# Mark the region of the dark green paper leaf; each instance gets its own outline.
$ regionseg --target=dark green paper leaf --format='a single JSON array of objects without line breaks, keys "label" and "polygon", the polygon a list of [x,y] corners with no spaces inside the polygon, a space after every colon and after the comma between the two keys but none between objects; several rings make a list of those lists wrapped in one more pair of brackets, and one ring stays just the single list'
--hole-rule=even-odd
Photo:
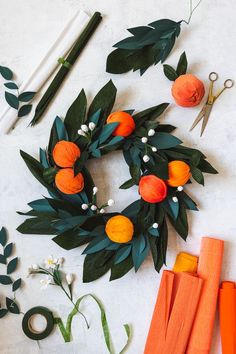
[{"label": "dark green paper leaf", "polygon": [[127,181],[122,184],[119,188],[122,189],[128,189],[134,186],[135,185],[135,181],[134,183],[133,179],[131,179]]},{"label": "dark green paper leaf", "polygon": [[18,88],[17,84],[13,82],[6,82],[8,83],[4,83],[4,86],[8,88],[9,89],[17,90]]},{"label": "dark green paper leaf", "polygon": [[161,132],[157,132],[155,135],[149,138],[150,143],[158,149],[167,149],[178,146],[179,145],[183,142],[182,141],[176,137],[168,133]]},{"label": "dark green paper leaf", "polygon": [[78,135],[77,131],[85,121],[86,117],[87,102],[86,95],[84,90],[81,90],[81,91],[76,99],[72,104],[66,114],[66,116],[64,122],[66,128],[69,136],[71,140],[75,140],[76,139]]},{"label": "dark green paper leaf", "polygon": [[174,69],[174,68],[169,65],[165,64],[164,66],[163,64],[163,68],[165,76],[171,81],[175,81],[178,77],[178,75],[177,73]]},{"label": "dark green paper leaf", "polygon": [[7,273],[8,275],[13,273],[15,270],[17,266],[18,262],[18,258],[17,257],[13,259],[8,263],[7,268]]},{"label": "dark green paper leaf", "polygon": [[20,311],[18,306],[15,301],[7,297],[6,300],[6,304],[7,308],[9,311],[10,312],[14,314],[20,314]]},{"label": "dark green paper leaf", "polygon": [[6,264],[6,257],[4,257],[1,253],[0,255],[0,264]]},{"label": "dark green paper leaf", "polygon": [[12,280],[9,276],[5,275],[0,275],[0,284],[5,285],[7,285],[12,284]]},{"label": "dark green paper leaf", "polygon": [[8,68],[3,66],[0,66],[0,73],[5,80],[12,80],[13,76],[13,72]]},{"label": "dark green paper leaf", "polygon": [[4,249],[4,256],[7,258],[11,256],[13,249],[13,243],[9,243]]},{"label": "dark green paper leaf", "polygon": [[18,112],[18,117],[20,118],[27,115],[31,112],[32,106],[30,103],[29,105],[25,105],[21,106]]},{"label": "dark green paper leaf", "polygon": [[8,312],[8,310],[6,309],[0,309],[0,318],[3,318]]},{"label": "dark green paper leaf", "polygon": [[3,227],[2,228],[0,231],[0,244],[4,247],[6,245],[7,239],[6,229]]},{"label": "dark green paper leaf", "polygon": [[13,94],[9,92],[5,92],[5,98],[10,107],[14,108],[14,109],[18,110],[19,106],[19,101],[17,97],[18,96],[16,96]]},{"label": "dark green paper leaf", "polygon": [[21,278],[17,279],[12,285],[12,291],[14,292],[18,290],[21,286],[22,282]]},{"label": "dark green paper leaf", "polygon": [[84,263],[83,276],[83,282],[87,283],[96,280],[105,274],[110,269],[113,262],[113,260],[114,252],[110,251],[101,251],[97,253],[90,255],[86,255]]},{"label": "dark green paper leaf", "polygon": [[178,76],[186,74],[188,65],[186,54],[187,53],[183,52],[180,57],[177,67],[176,71]]},{"label": "dark green paper leaf", "polygon": [[24,92],[20,94],[18,98],[20,102],[27,102],[31,101],[34,97],[36,93],[34,92]]},{"label": "dark green paper leaf", "polygon": [[191,167],[191,169],[192,177],[193,177],[195,181],[204,186],[204,177],[201,171],[201,170],[196,167]]}]

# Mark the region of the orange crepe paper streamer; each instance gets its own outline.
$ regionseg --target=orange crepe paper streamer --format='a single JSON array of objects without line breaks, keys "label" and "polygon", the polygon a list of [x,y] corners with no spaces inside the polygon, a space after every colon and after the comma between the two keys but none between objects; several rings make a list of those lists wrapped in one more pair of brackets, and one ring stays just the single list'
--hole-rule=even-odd
[{"label": "orange crepe paper streamer", "polygon": [[176,274],[170,271],[164,271],[151,323],[145,349],[144,354],[181,354],[185,353],[192,326],[197,308],[200,296],[202,285],[202,280],[199,278],[187,273],[180,273]]},{"label": "orange crepe paper streamer", "polygon": [[219,292],[219,308],[220,324],[220,328],[222,348],[222,354],[236,354],[236,290],[235,283],[226,281],[227,282],[222,282],[221,288]]},{"label": "orange crepe paper streamer", "polygon": [[196,273],[197,271],[198,261],[198,257],[190,254],[188,253],[182,252],[177,255],[174,267],[173,266],[173,271],[176,272],[183,272]]},{"label": "orange crepe paper streamer", "polygon": [[193,326],[186,354],[206,354],[210,353],[213,329],[216,309],[220,278],[222,263],[224,245],[224,241],[212,238],[204,237],[201,243],[201,248],[197,273],[199,277],[203,279],[204,283],[195,320]]}]

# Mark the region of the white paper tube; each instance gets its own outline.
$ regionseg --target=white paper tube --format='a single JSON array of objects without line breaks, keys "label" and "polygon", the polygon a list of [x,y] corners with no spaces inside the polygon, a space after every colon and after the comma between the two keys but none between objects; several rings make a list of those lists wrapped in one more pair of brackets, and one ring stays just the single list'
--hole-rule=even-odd
[{"label": "white paper tube", "polygon": [[[59,65],[58,60],[60,57],[64,57],[69,51],[72,47],[74,43],[79,36],[85,28],[91,18],[84,11],[79,11],[66,26],[49,50],[38,66],[29,78],[19,87],[19,92],[31,91],[35,92],[39,92],[39,91],[47,81]],[[15,124],[17,120],[17,111],[11,107],[7,106],[0,116],[0,135],[7,134]]]}]

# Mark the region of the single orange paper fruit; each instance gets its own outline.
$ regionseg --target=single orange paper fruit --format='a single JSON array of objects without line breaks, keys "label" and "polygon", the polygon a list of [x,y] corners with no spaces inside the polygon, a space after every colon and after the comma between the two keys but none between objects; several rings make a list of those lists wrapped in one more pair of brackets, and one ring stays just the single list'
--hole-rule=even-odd
[{"label": "single orange paper fruit", "polygon": [[173,186],[171,187],[176,187],[185,185],[191,177],[190,166],[186,163],[184,161],[174,160],[169,163],[168,166],[169,179],[167,181],[168,185]]},{"label": "single orange paper fruit", "polygon": [[133,238],[134,228],[133,224],[129,218],[123,215],[118,215],[111,217],[106,224],[105,230],[107,235],[111,241],[118,243],[124,243],[128,242]]},{"label": "single orange paper fruit", "polygon": [[117,127],[113,132],[113,135],[116,136],[121,136],[126,137],[130,135],[131,135],[135,128],[135,123],[133,118],[129,113],[121,111],[117,111],[110,114],[107,119],[107,124],[119,122],[120,123]]},{"label": "single orange paper fruit", "polygon": [[59,167],[66,168],[73,167],[73,166],[75,162],[80,156],[81,152],[80,153],[80,149],[75,143],[62,140],[58,142],[55,146],[53,150],[53,157],[54,161]]},{"label": "single orange paper fruit", "polygon": [[78,193],[82,191],[84,187],[84,180],[83,175],[79,172],[75,177],[74,174],[74,170],[71,168],[66,168],[58,171],[55,178],[55,183],[57,188],[62,192],[66,194],[74,194]]},{"label": "single orange paper fruit", "polygon": [[143,200],[149,203],[155,203],[160,202],[166,198],[167,194],[167,187],[165,182],[161,179],[154,175],[149,175],[141,177],[139,184],[139,192]]},{"label": "single orange paper fruit", "polygon": [[203,82],[193,75],[189,74],[185,74],[178,77],[174,82],[172,88],[172,95],[175,100],[176,104],[183,107],[193,107],[199,104],[204,96],[205,92],[205,90]]}]

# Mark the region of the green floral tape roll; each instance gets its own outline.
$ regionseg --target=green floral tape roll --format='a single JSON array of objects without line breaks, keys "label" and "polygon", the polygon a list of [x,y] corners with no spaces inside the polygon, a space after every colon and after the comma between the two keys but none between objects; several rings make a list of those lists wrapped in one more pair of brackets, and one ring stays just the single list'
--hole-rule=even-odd
[{"label": "green floral tape roll", "polygon": [[[40,340],[44,339],[49,336],[52,331],[54,327],[54,320],[52,312],[47,308],[39,306],[33,308],[26,312],[23,318],[22,323],[22,327],[23,331],[27,337],[33,340]],[[44,317],[46,321],[46,326],[44,330],[42,331],[35,330],[32,325],[32,318],[36,315],[40,315]]]}]

